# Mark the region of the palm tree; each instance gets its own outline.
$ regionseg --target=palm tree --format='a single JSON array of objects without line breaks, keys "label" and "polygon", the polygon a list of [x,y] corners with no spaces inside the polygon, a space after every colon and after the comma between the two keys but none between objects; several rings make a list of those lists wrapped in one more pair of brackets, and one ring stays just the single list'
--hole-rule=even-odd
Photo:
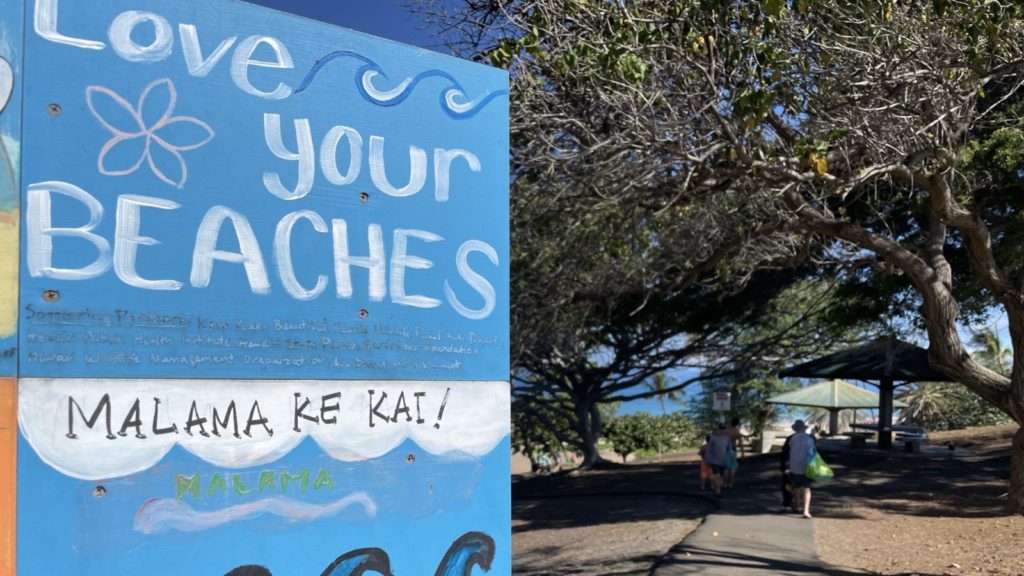
[{"label": "palm tree", "polygon": [[649,379],[644,382],[646,387],[658,401],[661,407],[663,414],[667,414],[665,403],[666,400],[680,403],[682,399],[678,391],[666,391],[677,382],[675,377],[668,376],[663,372],[658,372]]},{"label": "palm tree", "polygon": [[[663,415],[667,414],[665,403],[665,399],[675,402],[682,401],[677,391],[667,391],[677,380],[673,377],[668,376],[663,372],[658,372],[649,379],[645,381],[645,385],[648,389],[658,401],[661,407]],[[660,442],[658,442],[658,461],[662,462],[662,447]]]},{"label": "palm tree", "polygon": [[1012,358],[1012,349],[1004,347],[994,326],[988,326],[980,330],[974,331],[971,343],[980,348],[971,355],[977,361],[984,366],[1005,376],[1009,375]]},{"label": "palm tree", "polygon": [[901,412],[901,422],[918,424],[927,428],[938,429],[946,428],[941,423],[947,420],[949,415],[953,408],[951,398],[953,394],[952,386],[959,386],[958,384],[945,382],[922,382],[913,385],[906,389],[898,395],[898,399],[908,405]]}]

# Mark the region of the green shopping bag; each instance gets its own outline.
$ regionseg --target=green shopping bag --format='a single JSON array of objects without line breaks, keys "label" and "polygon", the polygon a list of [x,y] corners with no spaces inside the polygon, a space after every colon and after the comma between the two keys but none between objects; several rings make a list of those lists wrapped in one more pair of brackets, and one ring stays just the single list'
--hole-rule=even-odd
[{"label": "green shopping bag", "polygon": [[806,476],[814,480],[824,480],[833,478],[834,474],[832,470],[825,462],[818,452],[814,452],[813,456],[808,464],[806,472]]}]

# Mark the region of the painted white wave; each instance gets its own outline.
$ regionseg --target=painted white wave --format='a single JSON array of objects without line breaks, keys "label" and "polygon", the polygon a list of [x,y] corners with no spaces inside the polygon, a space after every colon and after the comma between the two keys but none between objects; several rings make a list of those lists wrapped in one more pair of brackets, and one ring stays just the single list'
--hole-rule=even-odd
[{"label": "painted white wave", "polygon": [[270,514],[290,521],[303,523],[334,516],[354,505],[361,505],[367,517],[372,518],[376,516],[378,506],[366,492],[356,492],[336,501],[324,504],[308,504],[282,497],[272,497],[211,511],[197,511],[183,501],[163,498],[149,501],[139,510],[133,522],[133,530],[146,534],[157,534],[171,531],[194,532],[211,529],[225,524],[249,519],[265,514]]},{"label": "painted white wave", "polygon": [[451,89],[446,91],[444,97],[446,104],[450,110],[458,114],[464,114],[474,109],[483,99],[486,95],[477,98],[463,103],[458,102],[457,99],[465,99],[465,94],[457,89]]},{"label": "painted white wave", "polygon": [[409,438],[430,454],[463,453],[477,458],[490,452],[510,431],[509,383],[492,381],[329,381],[61,379],[20,379],[18,406],[20,431],[42,460],[66,475],[83,480],[111,479],[142,471],[158,463],[176,443],[205,461],[222,468],[244,468],[268,464],[286,455],[310,435],[329,456],[346,462],[383,456]]},{"label": "painted white wave", "polygon": [[378,90],[373,84],[373,80],[380,75],[378,71],[369,70],[362,75],[361,81],[363,88],[372,98],[381,103],[387,103],[400,96],[407,90],[413,79],[414,78],[406,78],[398,85],[390,90]]}]

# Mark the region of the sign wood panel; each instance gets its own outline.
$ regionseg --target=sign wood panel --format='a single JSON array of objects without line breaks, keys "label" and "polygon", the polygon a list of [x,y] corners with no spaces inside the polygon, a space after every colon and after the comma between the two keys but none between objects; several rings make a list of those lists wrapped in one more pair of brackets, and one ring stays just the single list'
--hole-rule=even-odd
[{"label": "sign wood panel", "polygon": [[11,94],[0,121],[5,163],[0,161],[0,247],[19,245],[20,260],[0,269],[0,340],[0,369],[17,376],[17,445],[0,444],[0,458],[17,458],[17,498],[5,497],[0,483],[0,507],[17,505],[18,574],[290,575],[510,573],[508,322],[508,77],[502,71],[231,0],[3,0],[0,57],[8,63]]}]

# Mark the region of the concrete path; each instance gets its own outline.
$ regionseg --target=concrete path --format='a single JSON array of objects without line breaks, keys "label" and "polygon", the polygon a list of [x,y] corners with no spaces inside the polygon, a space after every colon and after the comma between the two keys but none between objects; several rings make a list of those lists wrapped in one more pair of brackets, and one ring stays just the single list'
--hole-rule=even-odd
[{"label": "concrete path", "polygon": [[814,522],[792,513],[782,514],[778,490],[769,491],[764,482],[746,482],[732,489],[724,489],[720,509],[707,517],[699,527],[666,555],[653,571],[654,576],[671,576],[697,574],[709,576],[795,575],[808,576],[825,575],[817,555],[814,537]]},{"label": "concrete path", "polygon": [[[661,560],[652,572],[652,576],[671,576],[695,574],[706,576],[735,576],[780,575],[814,576],[841,573],[824,569],[816,551],[814,521],[793,513],[782,513],[778,454],[742,460],[735,489],[723,489],[719,509],[706,517],[705,521]],[[862,470],[870,464],[884,458],[910,458],[931,460],[942,464],[950,457],[945,446],[924,446],[919,454],[907,454],[895,449],[886,454],[870,449],[851,449],[845,439],[818,440],[818,447],[840,477],[847,477],[852,470]],[[817,487],[818,498],[828,493],[850,488],[848,478]],[[857,486],[865,486],[873,482],[870,477],[862,478],[858,474]],[[813,495],[811,513],[815,512]]]},{"label": "concrete path", "polygon": [[773,454],[741,460],[735,488],[723,488],[717,511],[707,516],[704,522],[660,561],[652,572],[653,576],[672,576],[698,574],[705,576],[734,576],[779,575],[822,576],[826,574],[817,555],[813,520],[791,512],[783,512],[779,455]]}]

